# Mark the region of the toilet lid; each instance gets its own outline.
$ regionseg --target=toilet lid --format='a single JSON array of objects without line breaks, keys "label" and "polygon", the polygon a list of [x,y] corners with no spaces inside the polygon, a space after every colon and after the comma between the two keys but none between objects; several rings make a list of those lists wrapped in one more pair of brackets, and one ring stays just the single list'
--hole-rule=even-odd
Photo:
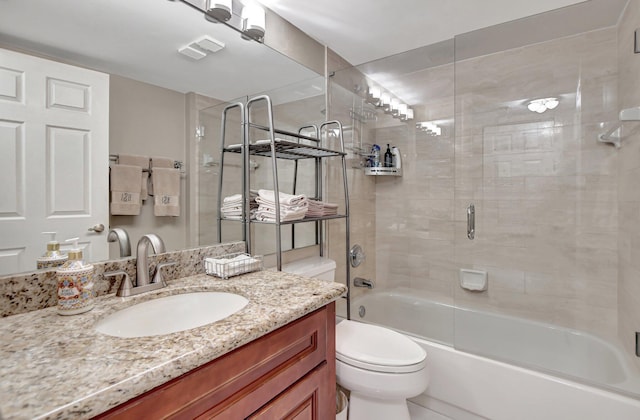
[{"label": "toilet lid", "polygon": [[405,373],[418,371],[426,366],[426,351],[416,343],[400,333],[379,326],[352,321],[344,320],[336,325],[336,359],[356,367],[381,372]]}]

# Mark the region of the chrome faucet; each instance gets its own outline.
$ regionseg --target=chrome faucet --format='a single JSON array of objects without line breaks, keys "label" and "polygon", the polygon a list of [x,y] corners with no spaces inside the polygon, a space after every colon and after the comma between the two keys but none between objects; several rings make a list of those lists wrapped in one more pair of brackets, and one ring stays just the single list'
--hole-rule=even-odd
[{"label": "chrome faucet", "polygon": [[130,241],[128,233],[124,229],[120,228],[112,228],[109,232],[107,238],[107,242],[118,242],[119,245],[120,257],[126,257],[131,256],[131,250]]},{"label": "chrome faucet", "polygon": [[116,294],[118,297],[124,297],[136,295],[145,292],[162,288],[168,286],[162,276],[161,268],[177,264],[173,261],[169,261],[158,263],[152,280],[150,281],[149,267],[148,262],[148,249],[150,244],[153,249],[153,254],[165,253],[165,246],[162,240],[158,235],[152,234],[145,234],[139,241],[137,245],[136,278],[136,283],[134,287],[128,274],[123,270],[118,270],[104,273],[105,277],[117,275],[125,275]]},{"label": "chrome faucet", "polygon": [[366,279],[358,277],[354,278],[354,286],[357,287],[364,287],[369,289],[373,289],[375,286],[375,284],[373,280]]},{"label": "chrome faucet", "polygon": [[165,253],[165,245],[161,238],[155,234],[147,234],[141,237],[137,245],[137,251],[136,256],[137,260],[136,267],[136,287],[141,287],[150,284],[150,279],[148,263],[148,248],[150,244],[153,249],[153,254]]}]

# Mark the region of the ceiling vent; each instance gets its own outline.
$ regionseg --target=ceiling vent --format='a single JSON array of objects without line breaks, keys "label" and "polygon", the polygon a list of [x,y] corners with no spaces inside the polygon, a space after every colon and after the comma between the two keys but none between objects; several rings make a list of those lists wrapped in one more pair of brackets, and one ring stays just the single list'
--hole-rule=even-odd
[{"label": "ceiling vent", "polygon": [[179,49],[178,52],[182,54],[195,60],[199,60],[205,57],[210,53],[214,53],[221,50],[225,47],[224,43],[213,38],[209,36],[205,36],[198,40],[190,44]]}]

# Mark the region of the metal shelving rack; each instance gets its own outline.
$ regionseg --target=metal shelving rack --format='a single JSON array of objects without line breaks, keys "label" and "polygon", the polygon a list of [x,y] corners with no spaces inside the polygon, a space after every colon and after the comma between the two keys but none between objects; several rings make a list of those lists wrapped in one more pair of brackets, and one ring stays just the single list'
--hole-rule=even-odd
[{"label": "metal shelving rack", "polygon": [[[222,114],[220,172],[218,194],[218,240],[221,240],[222,212],[222,191],[225,153],[238,153],[242,155],[242,181],[243,201],[241,222],[243,226],[242,233],[247,252],[251,253],[251,231],[250,227],[252,223],[271,224],[275,226],[277,271],[282,271],[281,225],[292,225],[292,235],[296,234],[294,228],[297,223],[316,223],[316,241],[320,249],[320,257],[324,254],[324,223],[329,220],[344,219],[346,248],[345,258],[347,294],[347,318],[350,319],[350,236],[349,201],[345,151],[342,124],[338,121],[326,121],[318,127],[312,125],[302,127],[296,132],[277,129],[274,125],[272,101],[268,95],[261,95],[249,99],[246,106],[240,102],[231,104],[224,108]],[[322,160],[328,158],[341,158],[344,195],[344,214],[321,217],[308,217],[294,221],[281,221],[280,213],[278,171],[277,161],[281,159],[295,161],[294,172],[293,193],[296,193],[298,173],[298,161],[302,159],[314,159],[315,165],[315,199],[322,200],[323,187],[322,182]],[[275,223],[250,220],[250,156],[260,156],[271,158],[276,213]],[[243,138],[242,143],[227,146],[225,142],[228,112],[236,107],[240,111]],[[261,102],[266,103],[268,125],[262,125],[252,122],[252,107]],[[269,133],[268,140],[251,143],[250,128]],[[338,150],[323,146],[322,136],[323,132],[327,144],[330,137],[335,137],[339,142]],[[296,141],[285,140],[276,138],[277,134],[295,139]],[[308,131],[313,131],[314,136],[301,134]],[[304,140],[313,144],[300,143]],[[331,131],[334,135],[330,136]]]}]

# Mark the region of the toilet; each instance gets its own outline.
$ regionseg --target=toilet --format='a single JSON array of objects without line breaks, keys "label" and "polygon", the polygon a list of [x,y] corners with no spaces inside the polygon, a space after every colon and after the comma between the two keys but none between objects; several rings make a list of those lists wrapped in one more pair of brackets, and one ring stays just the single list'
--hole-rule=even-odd
[{"label": "toilet", "polygon": [[349,420],[410,420],[406,399],[419,395],[426,390],[429,380],[425,350],[406,336],[384,327],[344,319],[336,325],[336,375],[338,384],[350,391],[349,410]]},{"label": "toilet", "polygon": [[[348,320],[342,320],[336,326],[336,375],[338,384],[350,391],[349,406],[349,420],[410,420],[406,399],[424,393],[429,383],[429,377],[425,350],[406,336],[384,327]],[[329,259],[320,257],[311,257],[283,266],[283,271],[334,282],[335,276],[335,262]]]}]

